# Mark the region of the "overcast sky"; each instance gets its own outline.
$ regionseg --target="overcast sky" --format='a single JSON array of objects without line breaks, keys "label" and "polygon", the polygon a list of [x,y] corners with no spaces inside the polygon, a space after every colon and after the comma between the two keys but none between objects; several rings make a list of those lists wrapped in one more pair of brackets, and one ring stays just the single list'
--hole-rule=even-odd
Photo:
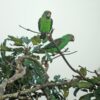
[{"label": "overcast sky", "polygon": [[[9,35],[20,36],[27,36],[31,37],[35,34],[34,33],[28,32],[20,28],[18,25],[22,25],[33,30],[38,31],[38,20],[41,16],[44,11],[46,10],[50,10],[52,13],[52,17],[54,22],[53,26],[55,30],[52,37],[57,38],[65,34],[70,33],[74,35],[75,37],[75,42],[73,43],[69,43],[68,46],[71,52],[72,51],[77,51],[75,50],[79,51],[75,54],[67,56],[66,57],[72,65],[73,67],[77,69],[79,64],[80,65],[84,66],[88,69],[92,71],[95,69],[98,69],[100,66],[100,18],[100,0],[0,0],[0,42]],[[64,77],[65,77],[69,79],[74,74],[66,65],[62,58],[61,57],[57,59],[53,61],[53,62],[50,66],[48,73],[51,77],[51,78],[56,74],[61,74],[63,78]],[[70,95],[69,100],[73,100],[73,97],[71,96]]]}]

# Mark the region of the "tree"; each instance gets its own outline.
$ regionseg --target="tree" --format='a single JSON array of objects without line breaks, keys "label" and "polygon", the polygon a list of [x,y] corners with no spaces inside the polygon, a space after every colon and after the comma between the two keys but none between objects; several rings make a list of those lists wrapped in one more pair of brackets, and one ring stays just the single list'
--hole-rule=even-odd
[{"label": "tree", "polygon": [[[91,77],[87,77],[87,73],[91,72],[85,68],[87,67],[85,67],[79,66],[79,69],[77,70],[72,67],[70,63],[66,60],[66,63],[70,69],[76,73],[78,75],[74,76],[69,82],[67,79],[61,79],[59,74],[54,76],[54,80],[49,80],[49,76],[47,73],[50,63],[53,63],[53,59],[54,59],[60,56],[60,55],[56,56],[57,55],[52,55],[47,52],[43,53],[42,55],[35,52],[39,50],[41,46],[41,41],[38,34],[35,36],[29,39],[28,37],[22,37],[20,38],[12,36],[8,36],[8,38],[6,38],[0,46],[0,50],[1,54],[0,61],[0,100],[4,100],[7,98],[9,98],[9,100],[13,100],[17,99],[22,100],[38,100],[41,96],[45,96],[47,99],[48,100],[66,100],[66,97],[67,99],[69,93],[69,89],[72,87],[75,89],[73,95],[76,96],[79,90],[80,90],[87,93],[86,94],[82,96],[81,96],[79,100],[91,100],[92,97],[96,97],[95,98],[94,100],[99,100],[100,96],[100,74],[98,74],[96,70],[93,72],[95,75],[90,78]],[[62,52],[60,50],[59,53],[60,53],[62,57],[68,49]],[[69,54],[71,53],[66,53]]]}]

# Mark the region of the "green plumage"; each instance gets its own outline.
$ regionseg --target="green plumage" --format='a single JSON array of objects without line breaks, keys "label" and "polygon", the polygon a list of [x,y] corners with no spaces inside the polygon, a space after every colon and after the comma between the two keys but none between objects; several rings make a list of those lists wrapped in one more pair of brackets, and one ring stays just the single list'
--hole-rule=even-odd
[{"label": "green plumage", "polygon": [[39,21],[39,26],[40,24],[39,28],[40,27],[39,29],[41,33],[49,33],[51,29],[51,23],[52,25],[51,19],[47,19],[46,17],[41,17]]},{"label": "green plumage", "polygon": [[[58,48],[61,50],[66,46],[69,42],[74,41],[74,36],[71,34],[67,34],[62,37],[55,40],[54,41]],[[54,44],[52,42],[48,44],[42,48],[39,48],[41,49],[37,52],[40,53],[48,52],[51,53],[58,53],[58,51]]]},{"label": "green plumage", "polygon": [[38,28],[41,34],[40,38],[43,39],[47,38],[46,37],[46,34],[50,33],[52,29],[53,20],[52,20],[51,16],[51,12],[49,11],[45,11],[41,17],[38,22]]}]

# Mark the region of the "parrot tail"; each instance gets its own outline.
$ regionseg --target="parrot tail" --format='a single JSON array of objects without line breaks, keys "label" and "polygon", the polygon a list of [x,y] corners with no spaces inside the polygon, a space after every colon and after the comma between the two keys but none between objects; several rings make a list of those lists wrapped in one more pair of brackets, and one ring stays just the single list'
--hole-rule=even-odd
[{"label": "parrot tail", "polygon": [[40,38],[41,39],[45,39],[46,37],[46,33],[41,33]]}]

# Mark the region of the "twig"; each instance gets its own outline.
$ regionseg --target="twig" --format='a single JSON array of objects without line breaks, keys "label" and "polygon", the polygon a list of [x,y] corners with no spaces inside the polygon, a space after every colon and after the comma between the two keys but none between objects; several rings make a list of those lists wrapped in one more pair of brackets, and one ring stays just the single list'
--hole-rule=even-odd
[{"label": "twig", "polygon": [[91,73],[95,73],[95,72],[88,70],[87,71]]},{"label": "twig", "polygon": [[100,76],[100,75],[95,69],[94,73],[98,76]]},{"label": "twig", "polygon": [[28,31],[35,33],[40,34],[39,32],[35,31],[32,30],[24,27],[20,25],[18,26]]},{"label": "twig", "polygon": [[[78,51],[73,51],[75,52],[66,53],[68,54],[62,54],[65,55],[70,55],[76,53]],[[55,59],[61,56],[62,55],[57,55],[59,56],[55,56],[54,58],[51,59]]]}]

